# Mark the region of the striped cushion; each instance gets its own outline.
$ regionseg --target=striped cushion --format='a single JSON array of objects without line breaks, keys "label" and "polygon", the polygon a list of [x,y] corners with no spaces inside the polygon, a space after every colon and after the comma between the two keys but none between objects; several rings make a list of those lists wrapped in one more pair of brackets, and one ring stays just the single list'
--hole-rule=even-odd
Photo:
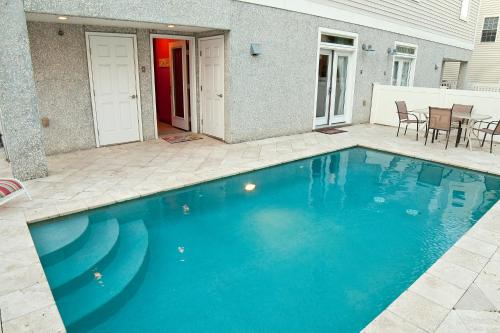
[{"label": "striped cushion", "polygon": [[22,189],[22,185],[17,181],[12,179],[0,179],[0,198],[3,198],[17,191]]}]

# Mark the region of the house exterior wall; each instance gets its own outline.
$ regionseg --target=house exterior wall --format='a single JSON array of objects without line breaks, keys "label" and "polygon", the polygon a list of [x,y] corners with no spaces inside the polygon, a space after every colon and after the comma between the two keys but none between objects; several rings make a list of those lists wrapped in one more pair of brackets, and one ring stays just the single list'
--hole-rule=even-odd
[{"label": "house exterior wall", "polygon": [[[40,117],[47,117],[49,121],[49,127],[43,129],[45,150],[48,155],[82,149],[88,149],[96,146],[93,116],[90,93],[90,85],[87,58],[85,36],[85,31],[102,32],[131,33],[137,35],[137,46],[141,103],[143,134],[145,140],[153,139],[155,135],[155,128],[151,76],[149,31],[142,29],[114,28],[97,26],[88,26],[68,24],[58,24],[39,22],[28,22],[28,29],[35,81],[38,95],[38,105]],[[64,33],[61,37],[59,31]]]},{"label": "house exterior wall", "polygon": [[[464,21],[460,19],[462,0],[432,1],[434,0],[411,0],[407,1],[395,0],[317,0],[312,2],[324,3],[332,6],[336,6],[356,12],[378,17],[387,20],[410,25],[416,28],[467,40],[472,40],[475,29],[475,19]],[[477,16],[480,0],[471,0],[469,7],[469,15],[474,18]]]},{"label": "house exterior wall", "polygon": [[500,84],[500,23],[497,31],[496,42],[481,42],[481,36],[485,17],[500,17],[500,1],[496,0],[481,0],[481,7],[477,23],[477,30],[475,34],[475,46],[469,66],[468,79],[469,84],[479,83],[484,84]]},{"label": "house exterior wall", "polygon": [[[233,56],[231,60],[232,101],[231,110],[231,141],[235,142],[300,132],[306,132],[312,130],[314,113],[318,36],[319,27],[359,33],[360,43],[372,43],[377,52],[368,52],[358,51],[353,113],[353,123],[368,122],[370,114],[371,92],[373,82],[390,84],[393,58],[386,53],[387,48],[394,47],[394,41],[412,43],[418,45],[414,86],[435,87],[440,86],[441,64],[444,58],[467,60],[470,56],[470,51],[349,23],[263,6],[257,6],[247,3],[235,2],[230,34]],[[263,47],[263,54],[256,58],[248,57],[248,49],[251,42],[260,42]],[[436,64],[440,67],[434,70]]]},{"label": "house exterior wall", "polygon": [[[353,123],[360,123],[369,121],[372,83],[390,83],[393,58],[385,51],[397,41],[416,44],[418,48],[414,86],[438,87],[440,83],[442,62],[444,58],[467,61],[471,54],[469,50],[356,24],[265,6],[260,6],[240,1],[225,0],[207,1],[176,1],[152,1],[147,3],[130,0],[111,2],[101,0],[72,2],[60,0],[25,0],[25,11],[68,15],[85,16],[212,27],[226,30],[225,112],[226,142],[235,142],[310,131],[313,127],[318,39],[319,27],[359,33],[359,48],[362,43],[372,44],[376,52],[358,51],[353,113]],[[148,31],[132,29],[137,32],[139,55],[139,68],[145,65],[146,73],[140,72],[141,96],[145,139],[151,138],[154,132],[153,111],[151,91],[151,78]],[[79,130],[89,132],[90,97],[85,104],[82,100],[80,110],[87,110],[79,117],[88,123]],[[250,43],[262,43],[263,53],[257,57],[249,56]],[[69,72],[64,75],[75,75],[83,90],[77,90],[72,93],[88,93],[88,87],[83,88],[84,82],[83,72],[76,73]],[[30,29],[30,39],[44,38],[44,33]],[[85,57],[84,41],[79,40],[80,56]],[[51,89],[46,89],[44,100],[53,100]],[[62,143],[60,149],[55,152],[77,149]],[[63,117],[43,106],[43,113],[53,112],[51,117]],[[56,28],[53,24],[51,38],[57,39]],[[80,27],[73,28],[95,31],[94,27]],[[35,65],[36,71],[45,71],[41,65]],[[90,145],[92,140],[85,140],[80,146]],[[56,145],[55,135],[49,145]],[[60,110],[66,108],[66,102],[61,104]],[[118,32],[127,32],[122,29],[112,29]],[[35,77],[44,77],[39,72]],[[65,65],[71,69],[71,62]]]},{"label": "house exterior wall", "polygon": [[457,81],[458,79],[459,72],[460,68],[460,62],[454,62],[448,61],[444,63],[443,69],[442,80],[445,81]]}]

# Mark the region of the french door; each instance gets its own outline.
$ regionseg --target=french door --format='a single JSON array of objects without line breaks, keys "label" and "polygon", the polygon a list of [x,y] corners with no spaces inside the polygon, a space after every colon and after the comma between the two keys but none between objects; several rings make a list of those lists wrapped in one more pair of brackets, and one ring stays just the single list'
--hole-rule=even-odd
[{"label": "french door", "polygon": [[400,57],[402,58],[395,58],[394,60],[392,78],[392,86],[409,86],[410,81],[411,71],[412,59],[406,58]]},{"label": "french door", "polygon": [[316,111],[315,126],[321,126],[345,122],[346,118],[347,93],[350,88],[351,83],[349,79],[352,70],[350,65],[352,52],[341,51],[326,49],[320,49],[318,71],[317,94],[317,104]]}]

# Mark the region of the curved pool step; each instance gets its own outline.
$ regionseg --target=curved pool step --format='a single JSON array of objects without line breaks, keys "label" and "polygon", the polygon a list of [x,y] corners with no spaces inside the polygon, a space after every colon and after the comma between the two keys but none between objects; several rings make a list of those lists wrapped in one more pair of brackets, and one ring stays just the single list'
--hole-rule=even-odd
[{"label": "curved pool step", "polygon": [[97,266],[95,271],[90,272],[94,275],[94,279],[81,286],[77,289],[70,289],[67,293],[56,298],[56,302],[66,327],[76,326],[80,323],[84,323],[89,318],[98,315],[100,310],[124,293],[139,274],[145,262],[149,244],[147,230],[142,220],[138,220],[120,225],[120,233],[117,250],[112,262],[105,266],[102,270]]},{"label": "curved pool step", "polygon": [[41,260],[45,264],[49,264],[68,255],[68,253],[77,249],[85,242],[85,238],[87,234],[89,225],[89,220],[87,216],[81,215],[83,216],[75,216],[64,220],[48,223],[35,224],[30,227],[30,231],[36,247],[36,249]]},{"label": "curved pool step", "polygon": [[116,245],[120,231],[117,219],[111,219],[100,222],[92,222],[88,228],[88,236],[86,242],[79,249],[69,256],[51,265],[44,267],[45,272],[51,288],[56,295],[61,289],[86,275],[89,280],[93,274],[91,271],[96,265],[98,265],[109,256]]}]

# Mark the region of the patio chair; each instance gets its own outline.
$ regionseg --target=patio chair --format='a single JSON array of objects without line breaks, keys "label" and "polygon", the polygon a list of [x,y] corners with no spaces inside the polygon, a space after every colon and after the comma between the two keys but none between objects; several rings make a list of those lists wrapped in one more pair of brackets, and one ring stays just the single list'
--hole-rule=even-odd
[{"label": "patio chair", "polygon": [[[463,124],[467,124],[469,120],[461,118],[459,115],[462,114],[466,116],[470,116],[472,112],[473,108],[473,105],[453,104],[452,109],[452,127],[458,129],[457,139],[456,140],[455,147],[457,147],[460,141],[461,136],[462,132],[462,126]],[[464,136],[464,141],[467,133],[467,129],[465,129]]]},{"label": "patio chair", "polygon": [[[420,120],[417,115],[408,112],[406,104],[404,101],[396,101],[395,104],[396,104],[399,121],[397,135],[398,137],[400,129],[402,123],[406,125],[404,134],[405,136],[407,131],[409,123],[410,124],[416,124],[417,129],[416,132],[416,140],[418,141],[419,124],[426,124],[426,120]],[[416,119],[410,119],[410,117],[414,117]]]},{"label": "patio chair", "polygon": [[26,188],[19,180],[13,179],[0,179],[0,206],[17,197],[23,194],[27,196],[30,201],[31,197]]},{"label": "patio chair", "polygon": [[452,110],[448,108],[429,107],[429,114],[428,121],[426,129],[426,133],[425,146],[428,139],[428,135],[431,129],[433,130],[432,137],[432,142],[434,142],[435,135],[436,131],[447,131],[446,140],[446,144],[445,149],[447,149],[450,133],[452,129],[451,123],[452,121]]},{"label": "patio chair", "polygon": [[[493,144],[494,136],[499,135],[500,135],[500,121],[491,121],[493,122],[489,122],[486,128],[481,128],[475,129],[479,132],[484,133],[484,135],[481,146],[483,147],[486,139],[486,137],[489,133],[491,135],[490,144],[490,153],[492,153],[492,148]],[[495,128],[491,129],[490,128],[491,125],[495,125]]]}]

